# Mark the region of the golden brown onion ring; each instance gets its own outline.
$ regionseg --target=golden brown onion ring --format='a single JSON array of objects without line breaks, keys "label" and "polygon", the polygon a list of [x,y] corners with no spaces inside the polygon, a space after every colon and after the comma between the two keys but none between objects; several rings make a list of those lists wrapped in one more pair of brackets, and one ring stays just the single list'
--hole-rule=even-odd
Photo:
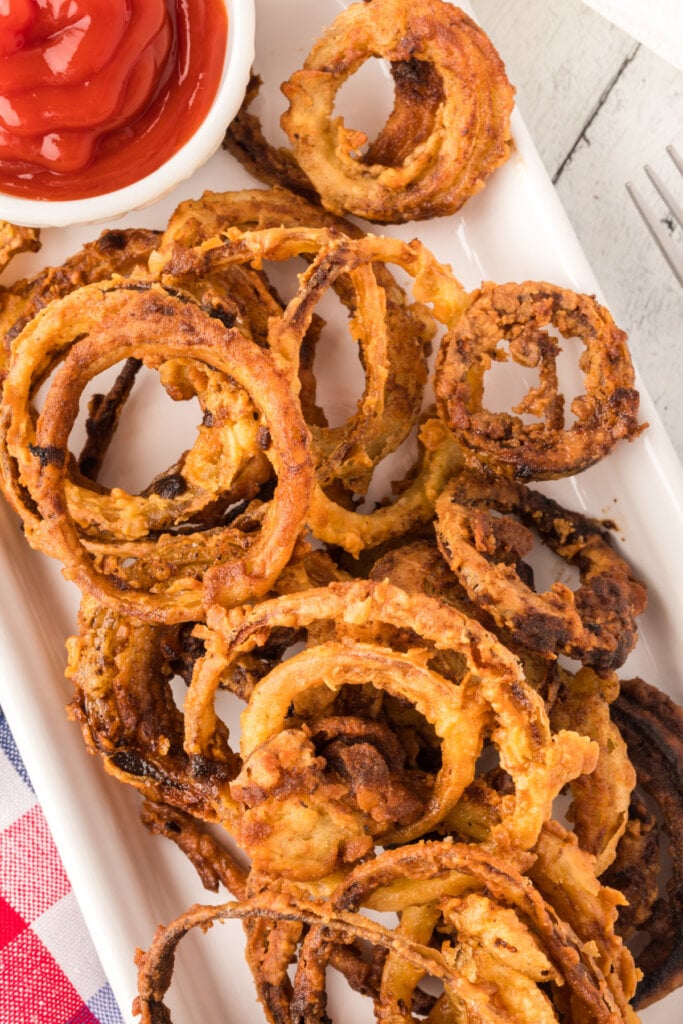
[{"label": "golden brown onion ring", "polygon": [[[201,618],[204,603],[222,602],[237,603],[265,592],[289,559],[308,511],[313,474],[307,431],[286,381],[260,349],[203,312],[195,303],[169,294],[158,286],[138,284],[135,288],[94,285],[52,304],[24,330],[23,343],[29,335],[39,352],[59,350],[67,353],[52,382],[33,439],[26,412],[35,376],[24,360],[14,362],[5,384],[3,409],[9,420],[6,443],[12,456],[20,461],[22,477],[43,517],[31,540],[65,561],[65,574],[83,589],[125,613],[145,615],[157,621],[189,621]],[[69,462],[67,446],[81,391],[90,377],[129,357],[140,358],[150,367],[188,358],[242,386],[262,418],[263,448],[279,479],[272,499],[265,507],[261,529],[246,545],[227,528],[218,531],[223,547],[216,550],[217,564],[208,567],[200,580],[193,575],[192,562],[197,556],[191,534],[170,539],[166,545],[176,549],[176,572],[167,583],[146,591],[124,586],[115,574],[97,569],[81,539],[66,498]],[[114,344],[106,326],[116,324]]]},{"label": "golden brown onion ring", "polygon": [[[484,283],[459,323],[444,336],[437,358],[434,381],[439,412],[469,452],[473,462],[489,465],[498,472],[524,480],[556,478],[579,472],[603,458],[621,438],[631,440],[644,428],[637,420],[639,396],[634,386],[634,374],[625,334],[616,326],[608,310],[590,296],[578,294],[549,283],[529,282],[504,284]],[[500,339],[509,342],[510,357],[521,365],[539,369],[540,381],[511,412],[489,413],[483,406],[484,379],[493,362],[508,358]],[[553,326],[566,339],[579,339],[585,347],[579,361],[586,393],[573,399],[571,409],[575,420],[569,428],[565,423],[563,395],[559,394],[555,361],[560,348],[556,339],[546,328]],[[524,413],[540,418],[540,422],[526,423]]]},{"label": "golden brown onion ring", "polygon": [[[356,275],[356,280],[337,270],[331,280],[317,282],[321,290],[331,286],[347,309],[359,351],[359,358],[368,376],[366,393],[376,391],[372,399],[361,398],[359,411],[349,424],[330,429],[323,411],[315,405],[315,376],[305,362],[308,355],[312,364],[314,341],[310,325],[300,338],[298,357],[302,404],[319,449],[329,454],[335,450],[346,455],[333,466],[337,476],[359,493],[365,492],[371,471],[367,463],[374,464],[385,453],[393,450],[409,433],[421,409],[426,378],[426,360],[434,330],[433,320],[423,302],[411,302],[382,261],[376,261],[372,268],[380,293],[357,292],[355,285],[362,285],[365,279]],[[185,201],[174,212],[150,266],[160,273],[178,246],[193,247],[233,228],[253,232],[280,227],[291,228],[304,226],[330,229],[347,237],[360,238],[364,233],[353,223],[337,217],[279,188],[220,193],[205,192],[200,200]],[[386,334],[386,359],[378,365],[370,328],[378,335]],[[384,309],[384,326],[368,322],[380,296]],[[353,435],[358,435],[362,421],[367,427],[360,451],[354,451]],[[233,270],[235,265],[227,260],[219,260],[218,274]],[[362,414],[365,402],[372,420]],[[310,379],[308,386],[303,378],[307,371]]]},{"label": "golden brown onion ring", "polygon": [[[401,941],[390,947],[386,970],[396,978],[396,967],[403,959],[413,975],[399,977],[409,991],[421,975],[433,973],[423,965],[402,954],[413,943],[411,923],[404,916],[407,911],[437,908],[437,916],[457,930],[439,949],[453,976],[443,984],[449,1001],[485,1022],[553,1020],[552,1001],[565,1021],[636,1022],[621,990],[608,979],[593,955],[593,946],[584,943],[510,860],[490,855],[470,844],[425,842],[388,851],[357,867],[343,881],[330,901],[335,910],[357,911],[363,906],[396,909],[398,892],[404,927]],[[325,932],[325,925],[312,928],[302,943],[293,995],[294,1021],[311,1024],[324,1019],[324,970],[336,937]],[[379,1020],[414,1021],[386,977],[375,1010]],[[417,914],[420,945],[425,946],[430,921]],[[549,997],[544,998],[535,985],[540,981]]]},{"label": "golden brown onion ring", "polygon": [[[272,319],[269,335],[270,350],[289,377],[294,391],[301,389],[298,376],[302,346],[316,306],[324,292],[348,276],[355,291],[352,322],[366,376],[365,389],[356,413],[339,428],[310,424],[315,447],[318,479],[322,487],[335,478],[360,494],[365,491],[374,464],[397,447],[409,431],[418,409],[410,401],[411,416],[388,411],[399,400],[399,410],[407,404],[401,397],[402,384],[390,370],[398,355],[402,378],[408,370],[394,341],[403,337],[405,316],[399,321],[395,314],[387,320],[387,292],[379,285],[374,268],[385,263],[396,264],[413,277],[413,293],[418,302],[430,304],[435,317],[447,326],[455,322],[467,305],[468,296],[448,266],[440,264],[418,240],[407,243],[398,239],[363,236],[352,239],[337,228],[289,227],[248,231],[228,230],[225,237],[211,238],[191,251],[177,250],[160,272],[162,282],[177,284],[191,275],[210,276],[233,264],[266,260],[283,260],[302,255],[313,257],[313,262],[300,279],[300,286],[281,317]],[[416,366],[421,399],[421,359]]]},{"label": "golden brown onion ring", "polygon": [[[325,207],[337,213],[351,213],[375,222],[396,223],[451,214],[484,185],[484,179],[509,156],[509,120],[515,94],[506,76],[504,65],[488,37],[462,10],[442,0],[375,0],[371,3],[354,3],[340,13],[311,49],[302,68],[281,86],[290,104],[281,120],[300,166],[318,192]],[[333,116],[335,100],[342,85],[372,56],[390,61],[395,89],[395,107],[377,139],[360,155],[367,139],[364,133],[345,128],[342,118]]]},{"label": "golden brown onion ring", "polygon": [[0,219],[0,274],[17,254],[28,251],[39,251],[40,245],[40,229],[22,227]]},{"label": "golden brown onion ring", "polygon": [[[646,588],[634,576],[627,562],[613,548],[606,529],[600,524],[515,481],[464,471],[454,478],[437,501],[437,535],[442,553],[475,604],[484,609],[519,645],[553,658],[559,652],[600,669],[619,667],[637,642],[635,619],[646,608]],[[484,517],[489,510],[518,518],[552,550],[580,571],[581,586],[575,591],[558,582],[539,595],[521,579],[514,566],[492,560],[496,542],[490,536],[498,521]]]},{"label": "golden brown onion ring", "polygon": [[[517,661],[488,631],[453,608],[421,595],[410,596],[387,583],[361,581],[305,591],[230,612],[216,608],[209,610],[209,630],[202,630],[208,653],[196,666],[185,707],[186,751],[192,755],[211,750],[221,729],[214,705],[215,691],[235,658],[262,645],[270,632],[280,627],[299,628],[326,620],[356,628],[384,625],[415,634],[404,653],[361,640],[317,644],[279,665],[257,683],[242,718],[241,754],[244,760],[287,727],[289,707],[300,695],[325,684],[332,692],[346,685],[373,681],[409,701],[432,723],[442,742],[442,766],[420,820],[383,836],[386,842],[406,842],[442,821],[473,777],[485,734],[498,749],[503,769],[514,779],[514,792],[502,797],[502,816],[491,841],[510,847],[528,849],[534,843],[543,821],[549,816],[552,800],[566,782],[594,766],[596,750],[589,740],[565,730],[551,737],[542,701],[526,683]],[[452,652],[461,666],[457,680],[445,678],[429,667],[430,648]],[[463,730],[457,726],[470,716],[471,725]]]}]

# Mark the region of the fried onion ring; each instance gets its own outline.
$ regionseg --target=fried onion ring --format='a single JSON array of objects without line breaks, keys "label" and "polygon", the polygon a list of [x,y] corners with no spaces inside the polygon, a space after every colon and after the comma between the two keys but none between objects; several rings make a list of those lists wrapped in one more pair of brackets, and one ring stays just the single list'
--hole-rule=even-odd
[{"label": "fried onion ring", "polygon": [[66,675],[74,685],[74,696],[68,709],[71,718],[79,723],[87,749],[101,757],[107,773],[133,787],[155,805],[167,805],[203,821],[221,822],[228,828],[234,827],[237,806],[230,798],[228,785],[239,769],[239,758],[230,749],[226,738],[219,757],[192,759],[183,751],[183,717],[174,700],[170,684],[185,635],[182,627],[162,625],[120,615],[86,596],[79,610],[79,632],[67,640],[68,661]]},{"label": "fried onion ring", "polygon": [[[437,536],[442,554],[474,603],[485,610],[518,644],[552,658],[560,652],[601,670],[622,665],[636,641],[635,619],[645,609],[646,587],[636,579],[626,561],[615,551],[603,526],[516,481],[485,476],[468,470],[455,477],[437,501]],[[490,550],[496,547],[494,533],[500,520],[487,517],[488,510],[517,517],[524,525],[536,532],[547,546],[580,571],[581,585],[575,592],[559,581],[539,595],[522,581],[514,566],[491,560]]]},{"label": "fried onion ring", "polygon": [[[387,431],[385,412],[398,397],[396,384],[387,392],[397,354],[393,339],[402,335],[396,314],[386,323],[387,293],[378,283],[374,268],[381,264],[396,264],[413,278],[413,294],[420,303],[429,303],[437,320],[447,325],[454,323],[468,304],[468,295],[449,267],[439,263],[420,242],[364,235],[353,238],[333,227],[311,228],[298,226],[247,231],[230,230],[188,251],[175,251],[166,265],[158,267],[162,282],[177,285],[191,274],[206,277],[234,264],[288,259],[302,255],[314,257],[311,265],[301,277],[297,293],[287,305],[282,317],[273,319],[268,339],[271,351],[289,377],[294,391],[301,389],[298,374],[301,349],[316,306],[324,292],[348,274],[356,293],[352,326],[359,336],[359,345],[366,376],[366,386],[357,411],[343,427],[331,428],[310,424],[317,455],[318,480],[323,485],[336,477],[360,493],[372,467],[402,441],[415,419],[404,420],[404,427]],[[419,361],[413,372],[421,373]]]},{"label": "fried onion ring", "polygon": [[[410,596],[387,583],[361,581],[305,591],[230,612],[213,607],[208,614],[209,629],[199,631],[207,646],[207,655],[197,663],[185,705],[186,751],[193,756],[221,744],[222,728],[214,707],[214,695],[234,659],[262,644],[269,633],[282,626],[300,628],[323,620],[348,624],[353,630],[384,625],[409,632],[404,653],[348,635],[343,643],[326,637],[280,664],[257,682],[242,718],[241,756],[244,762],[290,725],[289,708],[301,695],[322,686],[331,693],[348,684],[356,686],[376,681],[377,687],[408,701],[432,724],[441,742],[441,766],[419,820],[383,835],[383,842],[406,842],[423,834],[443,820],[473,778],[485,735],[498,748],[502,766],[514,781],[514,790],[502,798],[502,815],[490,841],[525,850],[534,844],[543,821],[549,816],[553,798],[569,779],[592,769],[597,751],[589,740],[564,730],[551,737],[542,701],[526,683],[517,661],[490,633],[454,609],[421,595]],[[460,665],[458,679],[446,679],[429,666],[430,649],[451,651]],[[285,831],[284,864],[290,838]]]},{"label": "fried onion ring", "polygon": [[[258,348],[205,313],[191,300],[174,296],[156,285],[138,283],[134,288],[114,282],[109,285],[92,285],[52,304],[30,323],[16,343],[34,350],[37,367],[27,358],[15,360],[6,381],[3,399],[7,448],[20,467],[20,476],[37,505],[41,518],[38,527],[30,520],[32,542],[64,560],[66,576],[74,580],[80,588],[125,613],[143,615],[158,621],[191,621],[201,618],[204,603],[220,602],[237,603],[265,592],[289,559],[307,514],[313,473],[307,430],[284,378]],[[131,356],[153,368],[173,360],[190,360],[221,374],[244,389],[263,421],[263,449],[278,478],[273,498],[264,507],[260,532],[248,539],[225,526],[214,535],[214,560],[197,580],[192,565],[199,553],[192,534],[166,538],[166,556],[178,575],[149,589],[137,589],[131,580],[121,585],[121,574],[97,566],[82,539],[66,496],[69,473],[68,440],[82,389],[91,376]],[[28,409],[36,375],[40,379],[45,356],[57,350],[65,356],[55,375],[33,434]],[[161,542],[141,542],[140,555],[160,558]],[[116,323],[115,344],[102,324]],[[136,557],[131,544],[121,549],[121,558]],[[171,319],[176,330],[169,337]]]},{"label": "fried onion ring", "polygon": [[38,251],[41,245],[39,229],[22,227],[0,219],[0,273],[5,269],[14,257],[21,252]]},{"label": "fried onion ring", "polygon": [[600,877],[614,859],[617,847],[627,827],[631,798],[636,782],[636,773],[630,760],[625,742],[609,711],[619,692],[619,683],[614,674],[601,676],[586,667],[573,675],[560,668],[558,672],[560,682],[559,691],[549,714],[552,729],[571,729],[596,741],[600,751],[595,770],[571,782],[572,803],[567,812],[567,819],[572,822],[580,847],[595,858],[594,872]]},{"label": "fried onion ring", "polygon": [[[437,358],[434,384],[439,412],[469,452],[474,463],[489,465],[498,472],[524,480],[556,478],[580,472],[604,457],[620,439],[632,440],[644,429],[637,419],[639,399],[625,333],[616,326],[608,310],[590,296],[578,294],[547,283],[529,281],[519,284],[484,283],[472,297],[472,304],[456,326],[444,336]],[[508,342],[511,359],[528,368],[539,367],[540,381],[510,413],[491,413],[483,407],[484,378],[493,361],[506,360],[507,354],[501,347],[501,338]],[[545,329],[551,325],[566,339],[580,339],[585,347],[579,361],[586,393],[573,399],[571,409],[576,422],[566,427],[563,396],[559,394],[555,360],[560,349],[557,340]],[[540,417],[543,422],[525,423],[524,413]]]},{"label": "fried onion ring", "polygon": [[[397,223],[451,214],[484,186],[484,181],[509,155],[509,121],[514,94],[501,59],[487,36],[462,10],[441,0],[374,0],[370,3],[354,3],[340,13],[310,50],[303,67],[281,86],[290,106],[280,119],[298,163],[319,194],[324,207],[338,213],[348,212],[375,222]],[[342,118],[333,118],[334,103],[341,86],[372,56],[389,60],[394,81],[395,107],[377,139],[362,153],[367,140],[365,133],[345,128]]]}]

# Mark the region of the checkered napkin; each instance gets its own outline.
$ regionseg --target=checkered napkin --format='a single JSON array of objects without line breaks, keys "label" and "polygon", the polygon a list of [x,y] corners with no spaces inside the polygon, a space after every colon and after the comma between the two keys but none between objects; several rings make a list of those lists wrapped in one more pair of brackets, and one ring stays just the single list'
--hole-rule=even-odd
[{"label": "checkered napkin", "polygon": [[0,1024],[123,1024],[123,1019],[96,954],[53,840],[3,713],[0,708]]}]

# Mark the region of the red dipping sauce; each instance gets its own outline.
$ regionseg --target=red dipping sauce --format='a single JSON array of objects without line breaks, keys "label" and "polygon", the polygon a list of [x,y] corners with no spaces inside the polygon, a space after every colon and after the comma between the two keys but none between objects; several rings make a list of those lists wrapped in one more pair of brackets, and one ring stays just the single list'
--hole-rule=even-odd
[{"label": "red dipping sauce", "polygon": [[0,192],[31,199],[68,200],[100,195],[128,186],[156,170],[188,141],[207,114],[221,80],[227,41],[227,16],[223,0],[0,0]]}]

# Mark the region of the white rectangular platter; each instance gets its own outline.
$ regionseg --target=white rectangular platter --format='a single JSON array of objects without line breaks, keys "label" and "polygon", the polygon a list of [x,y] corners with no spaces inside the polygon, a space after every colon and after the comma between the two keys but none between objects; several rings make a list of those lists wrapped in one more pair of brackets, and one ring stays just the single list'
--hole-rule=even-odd
[{"label": "white rectangular platter", "polygon": [[[97,949],[127,1022],[135,989],[134,949],[148,946],[157,924],[173,919],[193,902],[220,902],[226,897],[207,895],[190,865],[173,846],[149,835],[138,819],[139,797],[105,775],[99,763],[85,752],[78,727],[66,720],[64,707],[70,698],[70,685],[64,679],[64,639],[74,631],[78,596],[60,576],[58,566],[28,550],[14,516],[2,505],[0,512],[0,648],[3,652],[0,698],[51,827]],[[639,674],[683,703],[683,557],[683,470],[642,386],[642,416],[650,426],[633,444],[622,444],[602,464],[549,490],[568,506],[617,521],[620,546],[649,589],[649,607],[641,619],[639,645],[620,674],[625,678]],[[483,281],[544,280],[601,297],[598,278],[585,259],[517,111],[513,117],[514,150],[510,159],[461,213],[441,220],[381,230],[406,238],[419,237],[470,289]],[[263,1019],[243,957],[242,927],[235,922],[182,943],[171,1001],[175,1024],[256,1024]],[[264,82],[258,108],[271,141],[284,142],[277,122],[285,103],[278,86],[302,63],[311,43],[343,4],[330,0],[257,0],[256,68]],[[154,206],[126,217],[115,226],[163,227],[178,201],[204,192],[256,186],[226,152],[219,152],[196,176]],[[379,67],[344,96],[346,122],[371,131],[373,112],[379,126],[389,104],[390,78]],[[44,232],[42,252],[17,258],[11,269],[12,277],[26,276],[63,259],[99,233],[103,225]],[[666,1024],[683,1018],[683,991],[642,1013],[643,1024]],[[369,1019],[369,1009],[344,997],[335,1020],[343,1024]],[[157,432],[170,446],[169,462],[173,461],[175,425],[165,420]]]}]

